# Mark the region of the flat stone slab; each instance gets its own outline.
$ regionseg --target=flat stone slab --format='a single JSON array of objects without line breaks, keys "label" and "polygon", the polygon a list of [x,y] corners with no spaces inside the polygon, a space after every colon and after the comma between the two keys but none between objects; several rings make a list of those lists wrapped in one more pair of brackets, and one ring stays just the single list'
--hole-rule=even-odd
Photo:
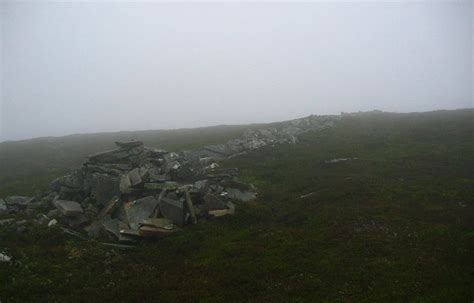
[{"label": "flat stone slab", "polygon": [[160,212],[164,218],[171,220],[175,225],[180,226],[184,226],[185,222],[184,203],[184,202],[164,197],[160,202]]},{"label": "flat stone slab", "polygon": [[58,210],[60,210],[63,215],[71,217],[78,216],[82,214],[83,210],[81,206],[78,202],[65,200],[55,200],[54,204]]},{"label": "flat stone slab", "polygon": [[158,205],[158,200],[152,196],[148,196],[125,204],[124,208],[128,221],[130,228],[134,230],[138,230],[140,223],[144,220],[149,218],[153,213]]},{"label": "flat stone slab", "polygon": [[106,231],[113,235],[118,241],[123,242],[135,242],[135,240],[131,237],[127,235],[121,233],[122,230],[128,228],[125,223],[124,223],[117,219],[108,219],[103,222],[102,225]]}]

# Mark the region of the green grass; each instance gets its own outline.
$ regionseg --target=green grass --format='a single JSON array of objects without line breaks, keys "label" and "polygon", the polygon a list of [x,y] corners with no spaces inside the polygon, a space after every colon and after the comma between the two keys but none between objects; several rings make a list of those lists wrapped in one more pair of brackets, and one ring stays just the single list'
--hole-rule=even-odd
[{"label": "green grass", "polygon": [[[473,110],[416,114],[381,114],[357,117],[345,117],[334,129],[302,135],[300,144],[266,148],[225,162],[224,166],[239,168],[243,179],[253,182],[260,190],[259,200],[238,206],[237,215],[204,222],[160,241],[143,243],[139,248],[126,251],[107,248],[93,241],[81,241],[67,237],[58,231],[35,227],[20,235],[6,230],[0,231],[2,247],[6,247],[17,262],[11,265],[0,263],[0,301],[5,302],[137,302],[431,302],[472,302],[474,295],[474,160]],[[358,157],[358,160],[329,164],[324,161],[341,157]],[[303,199],[299,196],[312,192],[313,196]]]}]

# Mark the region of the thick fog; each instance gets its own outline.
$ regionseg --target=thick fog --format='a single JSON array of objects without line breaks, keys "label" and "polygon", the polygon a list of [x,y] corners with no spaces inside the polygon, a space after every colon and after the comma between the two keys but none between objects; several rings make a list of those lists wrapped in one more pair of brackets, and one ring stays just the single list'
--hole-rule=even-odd
[{"label": "thick fog", "polygon": [[4,1],[1,6],[1,76],[2,92],[0,140],[9,140],[80,133],[126,130],[178,128],[225,124],[278,121],[314,114],[327,114],[378,109],[388,111],[407,112],[472,107],[473,103],[473,6],[471,1],[373,2],[238,3],[94,2],[42,2],[32,3]]}]

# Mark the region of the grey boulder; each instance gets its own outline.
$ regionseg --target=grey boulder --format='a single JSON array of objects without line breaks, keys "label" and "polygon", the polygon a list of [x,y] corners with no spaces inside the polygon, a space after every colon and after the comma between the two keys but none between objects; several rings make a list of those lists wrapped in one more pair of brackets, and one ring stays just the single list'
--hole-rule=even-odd
[{"label": "grey boulder", "polygon": [[182,227],[185,223],[185,219],[184,204],[182,201],[171,199],[167,197],[164,197],[160,202],[160,211],[163,217],[170,220],[176,225]]},{"label": "grey boulder", "polygon": [[130,228],[135,230],[139,228],[139,224],[144,220],[149,218],[153,214],[155,210],[158,205],[158,201],[153,196],[149,196],[125,204],[124,207]]},{"label": "grey boulder", "polygon": [[82,214],[83,210],[81,206],[78,202],[73,201],[61,200],[57,200],[53,203],[63,215],[70,217],[78,216]]}]

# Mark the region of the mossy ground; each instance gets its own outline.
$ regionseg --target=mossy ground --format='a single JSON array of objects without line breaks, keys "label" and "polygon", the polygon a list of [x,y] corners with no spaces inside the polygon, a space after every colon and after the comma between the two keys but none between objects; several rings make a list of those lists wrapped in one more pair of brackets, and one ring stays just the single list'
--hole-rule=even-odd
[{"label": "mossy ground", "polygon": [[[321,132],[304,134],[297,145],[270,147],[225,162],[224,166],[239,167],[243,179],[253,182],[260,190],[259,200],[239,205],[237,215],[206,221],[160,241],[146,242],[131,250],[120,250],[68,237],[55,229],[31,227],[23,235],[1,230],[1,247],[5,247],[15,260],[12,264],[0,263],[0,301],[5,302],[197,302],[472,302],[474,295],[474,146],[472,110],[423,114],[401,115],[380,114],[366,117],[345,117],[337,127]],[[357,160],[329,164],[324,161],[342,157],[357,157]],[[299,196],[314,193],[306,198]]]}]

